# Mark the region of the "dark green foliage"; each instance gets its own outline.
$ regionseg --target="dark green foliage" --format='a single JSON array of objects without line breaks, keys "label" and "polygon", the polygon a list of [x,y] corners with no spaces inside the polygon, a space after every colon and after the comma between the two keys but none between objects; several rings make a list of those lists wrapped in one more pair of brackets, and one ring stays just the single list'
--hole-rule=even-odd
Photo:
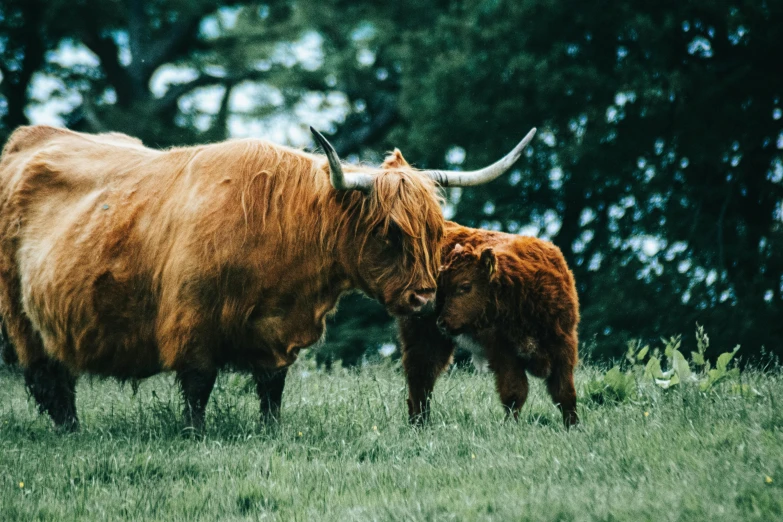
[{"label": "dark green foliage", "polygon": [[[0,37],[5,42],[0,48],[0,70],[4,78],[0,90],[6,107],[0,106],[0,137],[5,138],[16,126],[29,123],[23,108],[32,101],[31,86],[34,72],[43,73],[62,81],[49,94],[50,98],[67,98],[77,92],[81,100],[61,116],[69,127],[91,132],[120,131],[141,138],[146,144],[158,147],[223,139],[227,137],[228,102],[233,88],[244,81],[270,81],[282,84],[290,69],[275,62],[263,70],[251,67],[251,63],[267,58],[274,53],[276,45],[298,39],[301,30],[291,21],[292,9],[288,2],[266,3],[265,17],[260,16],[258,2],[238,0],[190,0],[118,1],[10,0],[0,5]],[[162,95],[155,95],[150,87],[154,74],[166,65],[193,69],[197,74],[181,83],[176,83]],[[205,114],[191,104],[182,104],[183,99],[198,89],[208,87],[220,88],[220,108],[216,114]],[[59,48],[82,44],[91,51],[96,64],[60,64],[51,52]],[[225,12],[240,9],[230,25],[218,14],[221,9]]]},{"label": "dark green foliage", "polygon": [[[118,130],[136,135],[152,146],[221,139],[226,135],[231,90],[247,79],[276,88],[282,98],[274,103],[259,96],[251,114],[261,118],[292,114],[293,107],[307,94],[343,93],[349,103],[346,117],[335,122],[332,140],[342,156],[378,162],[383,151],[397,146],[418,167],[474,168],[499,158],[532,126],[540,127],[537,139],[515,172],[481,188],[448,192],[449,210],[461,224],[535,233],[552,239],[563,251],[576,276],[582,307],[581,339],[593,345],[596,357],[621,357],[630,338],[653,342],[661,332],[689,331],[697,321],[727,345],[742,344],[746,357],[783,351],[783,158],[783,71],[773,50],[783,48],[783,3],[766,1],[712,2],[616,2],[603,7],[545,0],[402,1],[373,4],[335,0],[320,2],[184,2],[176,0],[145,2],[51,1],[42,9],[39,0],[9,0],[0,6],[1,135],[27,120],[23,111],[32,73],[42,70],[81,93],[83,102],[63,116],[68,125],[87,130]],[[358,361],[361,354],[394,337],[390,319],[375,305],[353,298],[345,301],[330,331],[328,351],[319,357]],[[98,55],[100,66],[64,68],[44,58],[65,39],[83,43]],[[166,63],[192,66],[200,74],[157,98],[147,88],[153,72]],[[294,42],[314,31],[319,34],[324,58],[313,67],[281,58]],[[197,87],[219,86],[220,109],[213,115],[182,102]],[[106,35],[118,30],[129,33],[131,63],[118,60],[116,42]],[[207,20],[217,22],[217,37],[198,30]],[[232,24],[216,13],[235,13]]]},{"label": "dark green foliage", "polygon": [[[759,392],[748,385],[743,384],[739,367],[729,368],[733,358],[740,349],[739,344],[731,351],[720,354],[714,368],[705,356],[709,343],[709,339],[702,326],[698,326],[696,331],[697,351],[691,352],[690,364],[681,350],[681,339],[679,335],[663,340],[663,358],[658,347],[650,351],[649,345],[642,346],[638,341],[629,342],[626,357],[625,371],[617,364],[604,374],[585,383],[584,393],[587,398],[597,403],[631,401],[646,395],[648,399],[650,390],[657,388],[663,390],[680,389],[686,387],[694,387],[703,393],[715,391],[720,383],[733,380],[735,384],[728,390],[744,395],[759,395]],[[662,368],[665,360],[665,372]]]},{"label": "dark green foliage", "polygon": [[354,293],[343,298],[340,302],[337,315],[328,320],[327,333],[324,345],[314,350],[314,356],[318,364],[330,367],[334,363],[340,360],[343,366],[354,366],[360,364],[364,356],[371,361],[379,357],[377,351],[382,345],[396,343],[397,333],[395,328],[382,306],[358,293]]},{"label": "dark green foliage", "polygon": [[[772,318],[783,315],[781,233],[782,176],[778,143],[783,69],[771,66],[764,50],[783,44],[783,35],[773,20],[783,14],[782,5],[771,3],[613,3],[611,9],[579,9],[566,2],[457,2],[423,27],[395,24],[389,43],[379,41],[377,54],[404,45],[398,103],[403,119],[389,132],[389,142],[422,164],[443,166],[445,152],[454,144],[467,150],[464,167],[480,166],[500,156],[534,123],[542,132],[530,160],[521,166],[522,180],[507,176],[486,187],[462,191],[455,215],[460,223],[516,230],[532,221],[543,233],[554,215],[560,224],[547,232],[564,251],[577,277],[583,308],[582,339],[597,338],[599,353],[619,355],[628,337],[656,338],[658,332],[688,329],[696,319],[728,342],[741,342],[753,354],[763,345],[778,352],[781,323]],[[660,245],[645,252],[643,238],[661,239]]]}]

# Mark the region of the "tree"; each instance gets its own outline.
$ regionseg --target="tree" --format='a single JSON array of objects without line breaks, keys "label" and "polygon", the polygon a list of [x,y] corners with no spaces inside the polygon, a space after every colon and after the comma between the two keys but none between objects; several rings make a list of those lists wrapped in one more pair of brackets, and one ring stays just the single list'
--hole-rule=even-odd
[{"label": "tree", "polygon": [[[29,123],[24,110],[32,103],[31,88],[35,74],[42,74],[56,81],[48,96],[79,100],[61,116],[68,127],[92,132],[119,131],[133,135],[154,146],[164,146],[227,138],[227,121],[232,90],[242,82],[264,80],[282,84],[293,67],[271,59],[281,43],[298,38],[299,30],[292,22],[292,10],[288,2],[271,2],[260,7],[256,2],[229,0],[219,2],[204,0],[61,1],[9,0],[0,10],[0,35],[6,43],[3,49],[2,87],[5,109],[2,119],[2,133],[7,136],[16,126]],[[182,103],[198,91],[209,87],[219,91],[219,108],[213,113],[205,112],[193,103]],[[85,63],[62,63],[63,45],[72,49],[88,49],[92,58]],[[169,84],[154,92],[151,85],[163,69],[180,73]]]},{"label": "tree", "polygon": [[9,133],[17,126],[28,122],[24,112],[27,105],[29,85],[33,76],[43,64],[45,51],[51,47],[54,37],[48,30],[42,19],[43,8],[37,0],[9,0],[0,5],[0,33],[2,45],[0,45],[0,74],[2,78],[0,82],[0,111],[3,115],[0,125],[0,136],[3,142]]}]

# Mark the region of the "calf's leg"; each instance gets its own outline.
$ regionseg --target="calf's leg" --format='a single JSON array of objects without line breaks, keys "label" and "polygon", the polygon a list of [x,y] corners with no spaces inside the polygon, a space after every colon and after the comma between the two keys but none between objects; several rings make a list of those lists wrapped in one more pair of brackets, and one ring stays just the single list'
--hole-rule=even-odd
[{"label": "calf's leg", "polygon": [[48,413],[57,427],[74,432],[79,426],[75,402],[77,378],[61,363],[55,360],[44,358],[30,364],[24,371],[25,384],[29,392],[35,400],[41,413]]},{"label": "calf's leg", "polygon": [[490,358],[490,367],[495,374],[497,390],[502,404],[505,409],[507,416],[513,415],[514,419],[518,421],[519,411],[524,405],[527,399],[529,389],[528,378],[526,372],[526,367],[524,361],[512,354],[494,354]]},{"label": "calf's leg", "polygon": [[204,425],[205,410],[217,376],[217,370],[213,369],[195,368],[188,368],[177,372],[177,378],[181,387],[185,403],[184,416],[187,427],[193,428],[197,432],[202,430]]},{"label": "calf's leg", "polygon": [[576,394],[573,377],[573,368],[562,365],[555,365],[550,375],[546,380],[547,389],[553,401],[558,407],[562,413],[564,425],[568,428],[579,423],[576,407]]},{"label": "calf's leg", "polygon": [[253,377],[256,384],[256,389],[260,404],[261,421],[264,425],[273,422],[279,422],[282,398],[288,367],[277,369],[258,369],[253,372]]},{"label": "calf's leg", "polygon": [[567,428],[579,423],[576,408],[576,394],[573,377],[573,372],[578,360],[577,349],[577,338],[575,332],[570,335],[546,342],[542,347],[546,349],[541,356],[531,358],[528,365],[528,371],[534,376],[545,379],[546,386],[549,394],[562,413],[564,423]]},{"label": "calf's leg", "polygon": [[552,368],[546,379],[547,388],[552,399],[562,412],[564,424],[568,428],[579,423],[576,406],[577,402],[573,376],[574,369],[578,361],[578,343],[575,331],[570,334],[556,341],[551,352],[552,356]]}]

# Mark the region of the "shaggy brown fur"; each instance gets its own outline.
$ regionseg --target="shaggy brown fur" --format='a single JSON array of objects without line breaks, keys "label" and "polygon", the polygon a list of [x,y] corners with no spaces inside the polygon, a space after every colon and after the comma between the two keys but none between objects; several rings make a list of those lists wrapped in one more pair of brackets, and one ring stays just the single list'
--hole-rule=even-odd
[{"label": "shaggy brown fur", "polygon": [[429,401],[436,379],[450,363],[457,343],[486,358],[496,378],[497,389],[503,406],[516,418],[528,395],[527,372],[546,380],[549,393],[562,412],[564,422],[568,427],[578,422],[573,374],[578,359],[577,348],[578,300],[573,277],[559,249],[552,244],[535,238],[474,229],[446,222],[442,252],[444,264],[439,275],[436,314],[429,317],[399,318],[404,367],[409,387],[409,415],[412,423],[424,422],[429,414]]},{"label": "shaggy brown fur", "polygon": [[[124,379],[143,378],[162,371],[175,371],[184,391],[188,420],[200,426],[217,370],[226,365],[248,368],[254,373],[264,416],[277,414],[287,366],[295,361],[300,350],[322,338],[325,318],[341,294],[355,287],[381,301],[392,314],[406,314],[434,295],[443,222],[435,184],[409,167],[373,169],[345,165],[345,172],[368,172],[375,175],[371,191],[336,191],[330,184],[326,158],[252,139],[162,151],[145,148],[138,140],[119,134],[91,135],[43,126],[19,128],[4,146],[0,168],[0,311],[40,409],[49,412],[58,424],[76,426],[72,379],[84,372]],[[68,389],[52,400],[52,389]]]}]

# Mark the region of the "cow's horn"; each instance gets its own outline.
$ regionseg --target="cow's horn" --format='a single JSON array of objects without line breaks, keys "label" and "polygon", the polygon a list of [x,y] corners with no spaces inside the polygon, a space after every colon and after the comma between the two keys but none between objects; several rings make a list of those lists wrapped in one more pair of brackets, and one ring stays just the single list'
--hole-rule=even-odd
[{"label": "cow's horn", "polygon": [[312,127],[309,128],[319,146],[323,149],[328,159],[330,170],[330,180],[333,187],[337,190],[361,190],[366,192],[372,187],[373,181],[373,177],[369,175],[358,173],[344,173],[339,157],[334,148],[323,135]]},{"label": "cow's horn", "polygon": [[536,132],[536,128],[532,128],[528,133],[512,151],[494,164],[479,170],[466,172],[454,171],[426,170],[422,172],[444,187],[463,187],[479,185],[486,183],[495,179],[507,171],[520,157],[523,149],[527,146],[534,136]]}]

